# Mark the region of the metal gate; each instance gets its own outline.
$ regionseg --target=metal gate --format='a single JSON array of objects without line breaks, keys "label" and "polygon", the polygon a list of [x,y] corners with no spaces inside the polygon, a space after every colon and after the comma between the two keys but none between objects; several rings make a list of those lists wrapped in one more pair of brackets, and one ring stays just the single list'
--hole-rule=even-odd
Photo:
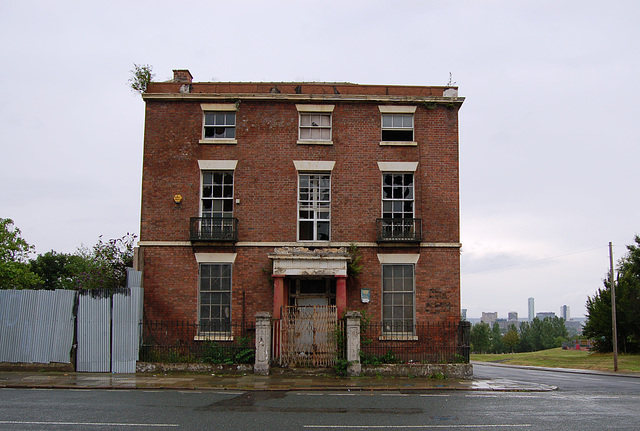
[{"label": "metal gate", "polygon": [[335,365],[337,353],[337,339],[336,335],[339,331],[336,306],[285,306],[282,310],[282,319],[274,324],[274,358],[283,366],[320,367],[329,367]]},{"label": "metal gate", "polygon": [[96,372],[135,373],[138,356],[142,314],[143,290],[140,286],[140,271],[127,270],[127,289],[83,291],[79,293],[77,320],[77,347],[76,372]]}]

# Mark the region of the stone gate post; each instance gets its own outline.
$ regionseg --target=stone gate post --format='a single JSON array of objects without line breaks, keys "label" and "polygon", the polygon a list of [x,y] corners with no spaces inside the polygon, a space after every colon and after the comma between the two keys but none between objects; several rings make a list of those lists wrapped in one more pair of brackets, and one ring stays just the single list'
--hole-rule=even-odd
[{"label": "stone gate post", "polygon": [[258,312],[256,315],[256,333],[255,338],[256,348],[254,370],[254,374],[267,375],[269,374],[269,370],[271,358],[271,322],[271,313],[267,312]]},{"label": "stone gate post", "polygon": [[360,351],[360,313],[357,311],[350,311],[345,314],[347,329],[347,359],[349,363],[347,371],[349,376],[358,376],[361,374]]}]

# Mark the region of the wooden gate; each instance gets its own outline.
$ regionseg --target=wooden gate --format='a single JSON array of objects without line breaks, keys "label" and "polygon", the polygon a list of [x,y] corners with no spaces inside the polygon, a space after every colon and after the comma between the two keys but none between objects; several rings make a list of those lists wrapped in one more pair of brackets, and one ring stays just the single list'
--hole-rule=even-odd
[{"label": "wooden gate", "polygon": [[282,319],[274,324],[274,357],[281,366],[320,367],[329,367],[335,365],[337,352],[336,335],[338,331],[337,306],[284,306],[282,312]]}]

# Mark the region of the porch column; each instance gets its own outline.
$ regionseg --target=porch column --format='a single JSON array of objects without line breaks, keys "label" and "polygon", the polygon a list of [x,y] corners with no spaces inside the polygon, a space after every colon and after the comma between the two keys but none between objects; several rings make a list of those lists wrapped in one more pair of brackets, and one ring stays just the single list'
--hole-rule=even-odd
[{"label": "porch column", "polygon": [[281,309],[286,303],[286,295],[284,283],[284,275],[273,275],[274,285],[273,311],[273,318],[277,320],[281,319]]},{"label": "porch column", "polygon": [[336,304],[337,308],[338,318],[340,318],[346,309],[347,304],[347,300],[346,285],[347,276],[341,275],[336,275]]}]

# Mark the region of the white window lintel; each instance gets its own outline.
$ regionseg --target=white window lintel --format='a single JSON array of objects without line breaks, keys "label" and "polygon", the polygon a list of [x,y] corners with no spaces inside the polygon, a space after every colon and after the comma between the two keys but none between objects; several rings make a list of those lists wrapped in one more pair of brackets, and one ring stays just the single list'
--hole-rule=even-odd
[{"label": "white window lintel", "polygon": [[417,170],[418,162],[378,162],[378,165],[381,172],[414,172]]},{"label": "white window lintel", "polygon": [[234,263],[238,253],[195,253],[197,263]]},{"label": "white window lintel", "polygon": [[381,264],[417,264],[421,254],[377,254],[378,259]]},{"label": "white window lintel", "polygon": [[313,113],[332,113],[334,109],[335,105],[316,105],[300,104],[296,104],[296,109],[297,107],[298,112]]},{"label": "white window lintel", "polygon": [[216,112],[225,111],[237,111],[237,105],[234,103],[202,103],[200,108],[204,111],[218,111]]},{"label": "white window lintel", "polygon": [[386,114],[412,114],[416,112],[417,106],[408,106],[386,105],[379,105],[378,107],[381,113]]},{"label": "white window lintel", "polygon": [[198,160],[198,165],[200,170],[235,170],[237,166],[238,160]]},{"label": "white window lintel", "polygon": [[297,171],[314,172],[328,172],[332,171],[335,165],[336,161],[298,161],[294,160],[293,162],[295,167]]}]

